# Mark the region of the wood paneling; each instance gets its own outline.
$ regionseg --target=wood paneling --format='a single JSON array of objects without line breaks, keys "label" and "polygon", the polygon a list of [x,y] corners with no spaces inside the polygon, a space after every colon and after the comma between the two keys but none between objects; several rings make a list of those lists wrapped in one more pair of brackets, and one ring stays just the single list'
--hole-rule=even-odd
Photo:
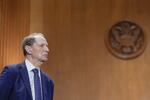
[{"label": "wood paneling", "polygon": [[31,6],[30,10],[31,8],[30,13],[30,33],[35,32],[43,32],[43,0],[30,0]]},{"label": "wood paneling", "polygon": [[[51,66],[48,68],[44,67],[46,71],[51,74],[55,81],[55,100],[119,100],[149,100],[150,98],[149,94],[150,82],[149,78],[150,72],[149,64],[150,56],[149,52],[150,48],[149,47],[150,18],[150,6],[149,8],[150,1],[148,0],[140,1],[142,0],[44,0],[44,12],[43,19],[44,23],[43,29],[47,35],[52,52],[47,66]],[[140,25],[143,29],[147,37],[147,46],[144,53],[136,59],[130,60],[121,60],[111,55],[105,47],[104,38],[110,27],[117,22],[125,19],[130,20]]]},{"label": "wood paneling", "polygon": [[29,27],[30,23],[29,25],[30,4],[29,0],[0,0],[0,35],[1,35],[0,38],[0,65],[1,67],[5,65],[6,64],[10,64],[19,62],[22,58],[23,58],[22,53],[20,46],[21,45],[21,41],[24,35],[29,33],[30,25]]}]

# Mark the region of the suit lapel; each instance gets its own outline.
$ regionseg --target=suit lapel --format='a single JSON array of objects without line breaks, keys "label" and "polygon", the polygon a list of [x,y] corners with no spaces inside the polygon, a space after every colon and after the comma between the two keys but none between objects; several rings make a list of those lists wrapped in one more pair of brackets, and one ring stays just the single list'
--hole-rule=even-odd
[{"label": "suit lapel", "polygon": [[20,73],[22,77],[23,81],[24,84],[28,92],[32,99],[32,95],[30,85],[29,78],[27,70],[25,63],[23,63],[22,66],[21,70],[20,68]]},{"label": "suit lapel", "polygon": [[46,83],[47,85],[46,80],[44,76],[44,74],[41,70],[41,75],[42,87],[43,96],[43,100],[46,100],[47,95],[47,91],[46,88],[47,90],[46,85],[47,87]]}]

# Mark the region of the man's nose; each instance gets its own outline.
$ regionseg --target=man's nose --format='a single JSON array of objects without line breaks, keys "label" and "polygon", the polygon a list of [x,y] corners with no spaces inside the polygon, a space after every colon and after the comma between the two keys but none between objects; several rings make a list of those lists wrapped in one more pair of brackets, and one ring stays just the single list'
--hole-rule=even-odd
[{"label": "man's nose", "polygon": [[45,49],[48,53],[49,51],[49,49],[46,45]]}]

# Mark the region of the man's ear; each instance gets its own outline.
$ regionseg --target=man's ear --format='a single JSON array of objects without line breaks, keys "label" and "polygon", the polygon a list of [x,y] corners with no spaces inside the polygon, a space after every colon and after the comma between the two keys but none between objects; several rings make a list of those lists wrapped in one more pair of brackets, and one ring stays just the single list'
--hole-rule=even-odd
[{"label": "man's ear", "polygon": [[30,46],[26,45],[25,48],[26,52],[30,55],[32,52],[32,50]]}]

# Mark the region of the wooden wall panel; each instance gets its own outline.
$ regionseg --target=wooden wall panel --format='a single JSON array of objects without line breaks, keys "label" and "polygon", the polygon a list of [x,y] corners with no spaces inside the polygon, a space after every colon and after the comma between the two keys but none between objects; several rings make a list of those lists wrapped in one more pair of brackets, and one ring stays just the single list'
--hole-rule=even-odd
[{"label": "wooden wall panel", "polygon": [[29,17],[30,11],[30,4],[29,0],[0,0],[0,35],[1,35],[0,38],[0,64],[1,68],[6,64],[18,63],[23,57],[22,52],[20,47],[21,45],[21,41],[24,35],[28,34],[29,32],[30,26],[29,21],[30,21]]},{"label": "wooden wall panel", "polygon": [[[141,0],[44,0],[43,7],[44,11],[43,16],[43,29],[47,36],[51,50],[50,58],[46,65],[51,67],[43,67],[47,72],[51,74],[55,81],[55,100],[119,100],[150,100],[149,92],[150,94],[150,81],[148,77],[150,76],[150,70],[149,66],[150,54],[149,55],[150,47],[149,43],[150,21],[150,6],[149,8],[150,0],[139,1]],[[105,47],[104,38],[108,31],[111,26],[117,22],[125,19],[133,21],[138,24],[142,27],[147,37],[147,46],[144,53],[136,59],[130,60],[121,60],[111,55]]]},{"label": "wooden wall panel", "polygon": [[43,32],[43,0],[30,0],[30,5],[31,3],[30,10],[30,33],[35,32]]}]

